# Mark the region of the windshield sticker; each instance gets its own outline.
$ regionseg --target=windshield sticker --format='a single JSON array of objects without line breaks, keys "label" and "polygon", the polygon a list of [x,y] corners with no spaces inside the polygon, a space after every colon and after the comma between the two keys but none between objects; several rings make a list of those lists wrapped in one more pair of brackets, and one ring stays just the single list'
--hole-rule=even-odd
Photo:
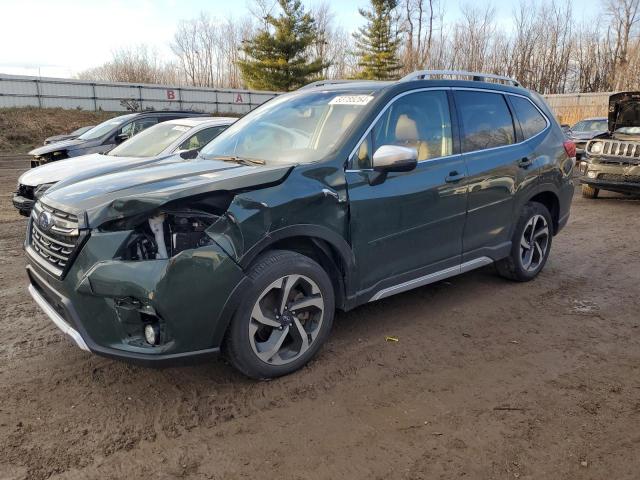
[{"label": "windshield sticker", "polygon": [[185,126],[177,125],[173,127],[172,130],[183,132],[185,132],[189,131],[190,128]]},{"label": "windshield sticker", "polygon": [[367,105],[372,99],[373,101],[373,96],[369,95],[341,95],[333,98],[329,103],[329,105]]}]

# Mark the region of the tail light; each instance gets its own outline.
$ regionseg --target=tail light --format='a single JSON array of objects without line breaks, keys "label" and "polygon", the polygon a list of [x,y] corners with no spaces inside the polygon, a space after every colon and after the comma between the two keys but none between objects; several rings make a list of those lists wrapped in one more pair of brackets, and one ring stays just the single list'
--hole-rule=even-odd
[{"label": "tail light", "polygon": [[573,158],[577,157],[576,156],[576,146],[574,142],[570,140],[567,140],[563,142],[563,146],[568,157]]}]

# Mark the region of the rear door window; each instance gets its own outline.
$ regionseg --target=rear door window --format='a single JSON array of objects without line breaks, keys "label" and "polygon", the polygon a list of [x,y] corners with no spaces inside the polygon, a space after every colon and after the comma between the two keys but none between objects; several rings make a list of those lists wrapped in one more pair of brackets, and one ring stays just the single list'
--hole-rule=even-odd
[{"label": "rear door window", "polygon": [[515,96],[511,96],[510,99],[517,117],[520,123],[525,140],[535,136],[546,128],[547,122],[545,118],[535,106],[528,100],[524,98]]},{"label": "rear door window", "polygon": [[454,93],[462,129],[462,152],[469,152],[504,146],[515,143],[515,133],[513,119],[503,94],[471,91],[455,91]]}]

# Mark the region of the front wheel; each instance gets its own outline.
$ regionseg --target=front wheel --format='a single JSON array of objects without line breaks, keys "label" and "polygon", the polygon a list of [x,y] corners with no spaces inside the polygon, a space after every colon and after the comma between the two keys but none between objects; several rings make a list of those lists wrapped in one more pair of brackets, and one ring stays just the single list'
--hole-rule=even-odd
[{"label": "front wheel", "polygon": [[314,356],[329,336],[334,316],[334,293],[332,283],[325,271],[312,259],[294,252],[286,251],[272,251],[258,258],[248,275],[252,282],[232,320],[225,342],[225,353],[232,365],[247,376],[259,379],[273,378],[290,373],[302,367]]},{"label": "front wheel", "polygon": [[590,185],[586,184],[582,184],[581,189],[582,196],[585,198],[593,199],[597,198],[599,193],[599,189]]},{"label": "front wheel", "polygon": [[512,246],[510,256],[497,262],[496,266],[500,275],[515,281],[529,281],[536,277],[545,265],[551,248],[553,228],[551,216],[547,208],[542,204],[535,202],[528,202],[523,208],[512,239]]}]

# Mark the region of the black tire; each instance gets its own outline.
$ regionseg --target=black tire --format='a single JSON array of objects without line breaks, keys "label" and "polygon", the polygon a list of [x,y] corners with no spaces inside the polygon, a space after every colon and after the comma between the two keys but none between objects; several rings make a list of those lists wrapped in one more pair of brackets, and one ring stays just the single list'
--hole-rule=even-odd
[{"label": "black tire", "polygon": [[590,185],[586,184],[582,184],[581,189],[582,196],[585,198],[591,199],[595,199],[597,198],[599,193],[599,189]]},{"label": "black tire", "polygon": [[[320,265],[308,257],[291,251],[274,250],[262,255],[254,262],[248,273],[251,283],[245,293],[228,329],[223,347],[225,355],[233,366],[248,377],[259,379],[269,379],[292,373],[306,364],[319,350],[330,334],[335,311],[335,294],[330,278]],[[258,356],[256,339],[257,335],[267,336],[267,340],[282,333],[280,328],[266,327],[254,318],[254,307],[261,308],[259,303],[270,299],[264,293],[276,282],[283,278],[295,278],[302,275],[302,282],[309,280],[314,284],[306,284],[318,289],[324,306],[320,314],[316,311],[314,315],[320,315],[320,319],[312,341],[310,333],[307,337],[309,347],[303,352],[302,346],[298,357],[292,355],[290,360],[282,360],[278,352],[278,360],[289,362],[284,364],[269,364]],[[283,345],[295,343],[294,333],[299,334],[295,324],[289,323],[292,332],[287,334]],[[250,333],[250,324],[256,325],[262,330],[253,334]],[[283,288],[279,291],[273,290],[272,298],[287,289]],[[274,312],[269,321],[276,321]],[[300,322],[299,312],[294,317]]]},{"label": "black tire", "polygon": [[[535,202],[529,202],[524,205],[512,237],[512,247],[509,257],[496,262],[496,267],[500,275],[511,280],[523,282],[532,280],[537,276],[544,267],[548,258],[551,248],[553,233],[553,224],[551,216],[547,208],[542,204]],[[547,241],[542,255],[537,254],[538,258],[535,264],[531,263],[527,267],[523,258],[528,251],[523,245],[524,239],[531,231],[532,236],[536,227],[530,224],[534,219],[542,225],[542,222],[539,217],[543,217],[548,230]],[[530,240],[531,247],[536,253],[538,251]],[[544,229],[540,227],[541,233]]]}]

